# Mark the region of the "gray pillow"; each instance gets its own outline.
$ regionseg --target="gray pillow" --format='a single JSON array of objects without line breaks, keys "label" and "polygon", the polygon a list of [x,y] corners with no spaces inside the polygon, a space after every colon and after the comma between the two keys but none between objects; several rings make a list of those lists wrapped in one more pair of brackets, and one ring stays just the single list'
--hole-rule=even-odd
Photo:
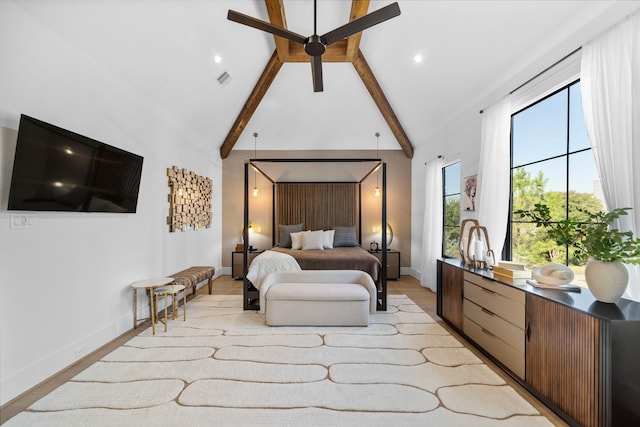
[{"label": "gray pillow", "polygon": [[356,231],[354,227],[335,226],[334,247],[353,247],[358,246],[358,242],[356,236]]},{"label": "gray pillow", "polygon": [[302,232],[304,224],[296,224],[294,225],[279,225],[279,246],[283,248],[291,248],[292,246],[290,234],[297,232]]}]

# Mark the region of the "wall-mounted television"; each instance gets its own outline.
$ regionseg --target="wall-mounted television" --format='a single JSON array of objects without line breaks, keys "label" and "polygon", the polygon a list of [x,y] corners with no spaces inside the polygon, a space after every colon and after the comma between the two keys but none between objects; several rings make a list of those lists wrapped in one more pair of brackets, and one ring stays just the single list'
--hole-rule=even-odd
[{"label": "wall-mounted television", "polygon": [[8,202],[8,210],[38,211],[113,212],[136,213],[143,158],[137,155],[25,115],[21,115]]}]

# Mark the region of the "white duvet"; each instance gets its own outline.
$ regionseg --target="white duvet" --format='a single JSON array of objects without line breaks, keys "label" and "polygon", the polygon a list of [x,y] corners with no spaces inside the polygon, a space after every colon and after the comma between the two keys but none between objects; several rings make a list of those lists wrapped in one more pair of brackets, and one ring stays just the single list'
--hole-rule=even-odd
[{"label": "white duvet", "polygon": [[295,258],[290,255],[270,250],[266,250],[254,258],[249,267],[247,278],[258,289],[260,289],[260,285],[263,278],[269,273],[277,271],[301,271],[301,269]]}]

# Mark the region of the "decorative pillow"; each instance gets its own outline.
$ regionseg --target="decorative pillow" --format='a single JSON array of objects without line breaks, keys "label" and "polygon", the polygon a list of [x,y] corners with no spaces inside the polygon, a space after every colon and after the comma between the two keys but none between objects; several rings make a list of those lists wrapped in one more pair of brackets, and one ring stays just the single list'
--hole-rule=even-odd
[{"label": "decorative pillow", "polygon": [[317,231],[307,231],[302,233],[303,246],[302,247],[303,250],[323,250],[324,233],[321,229]]},{"label": "decorative pillow", "polygon": [[291,248],[291,242],[290,233],[299,232],[303,230],[303,224],[297,224],[293,225],[279,225],[279,246],[283,248]]},{"label": "decorative pillow", "polygon": [[298,250],[302,249],[303,245],[303,234],[304,232],[300,231],[302,232],[290,233],[291,243],[291,249]]},{"label": "decorative pillow", "polygon": [[323,244],[323,248],[326,249],[332,249],[334,244],[334,240],[335,230],[325,230],[327,231],[323,231],[323,238],[324,236]]},{"label": "decorative pillow", "polygon": [[334,226],[335,233],[334,238],[334,247],[353,247],[358,246],[356,235],[355,227]]}]

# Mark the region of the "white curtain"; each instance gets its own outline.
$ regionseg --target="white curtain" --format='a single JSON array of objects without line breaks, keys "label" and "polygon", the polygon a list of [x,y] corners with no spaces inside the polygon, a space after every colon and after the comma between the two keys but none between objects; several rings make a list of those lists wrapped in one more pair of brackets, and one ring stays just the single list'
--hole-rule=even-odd
[{"label": "white curtain", "polygon": [[495,255],[496,261],[500,259],[505,240],[508,220],[510,193],[510,142],[511,108],[510,98],[506,97],[485,110],[482,124],[480,158],[478,173],[478,186],[476,195],[477,203],[477,219],[481,225],[487,228],[489,239],[489,244]]},{"label": "white curtain", "polygon": [[442,176],[442,170],[444,166],[444,160],[440,157],[427,163],[425,177],[425,200],[421,258],[420,260],[421,268],[421,284],[435,292],[437,287],[437,259],[441,258],[442,254],[443,203]]},{"label": "white curtain", "polygon": [[[581,82],[584,116],[591,145],[608,209],[627,207],[633,208],[629,215],[621,218],[616,226],[622,230],[632,230],[637,237],[640,227],[640,13],[636,13],[602,35],[586,44],[582,49]],[[640,302],[640,267],[627,265],[630,275],[629,286],[624,296]]]}]

